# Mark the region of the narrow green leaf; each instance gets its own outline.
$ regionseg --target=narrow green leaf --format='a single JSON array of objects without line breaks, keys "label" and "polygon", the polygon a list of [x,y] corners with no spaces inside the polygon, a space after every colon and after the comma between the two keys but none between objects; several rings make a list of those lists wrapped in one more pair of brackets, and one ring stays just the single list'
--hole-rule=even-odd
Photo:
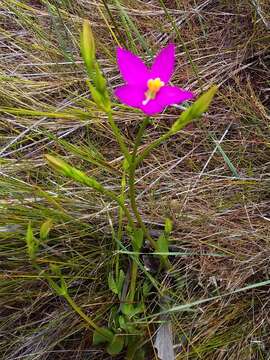
[{"label": "narrow green leaf", "polygon": [[103,94],[105,94],[106,90],[106,80],[103,75],[99,67],[98,63],[95,63],[95,85],[100,93]]},{"label": "narrow green leaf", "polygon": [[162,257],[161,258],[166,260],[168,258],[169,248],[169,239],[168,235],[164,232],[159,237],[157,241],[157,251],[154,252],[161,253],[166,253],[158,256]]},{"label": "narrow green leaf", "polygon": [[26,238],[27,244],[28,246],[32,246],[33,240],[34,242],[34,237],[32,228],[31,221],[29,221],[26,234]]},{"label": "narrow green leaf", "polygon": [[103,98],[101,93],[92,85],[90,81],[87,81],[87,83],[89,87],[92,97],[97,106],[101,108],[102,110],[104,107],[103,102]]},{"label": "narrow green leaf", "polygon": [[225,152],[222,148],[220,144],[211,136],[211,137],[215,144],[217,149],[218,149],[222,156],[225,162],[231,171],[234,177],[239,178],[241,178],[240,177],[237,170]]},{"label": "narrow green leaf", "polygon": [[[87,79],[87,83],[89,87],[92,97],[97,106],[102,110],[106,112],[109,112],[111,108],[111,104],[106,92],[103,92],[103,93],[96,87],[91,84]],[[95,84],[96,86],[98,85],[96,84]]]},{"label": "narrow green leaf", "polygon": [[54,290],[57,295],[62,296],[62,294],[61,287],[54,281],[48,276],[47,279],[51,288]]},{"label": "narrow green leaf", "polygon": [[60,281],[60,285],[59,285],[54,281],[50,278],[50,284],[51,286],[59,296],[65,296],[68,292],[67,286],[64,278],[62,275],[61,270],[59,266],[55,264],[50,264],[50,269],[53,274],[59,277]]},{"label": "narrow green leaf", "polygon": [[78,109],[70,109],[65,112],[56,112],[42,111],[32,110],[21,108],[1,107],[0,109],[0,113],[7,113],[17,115],[22,115],[27,116],[38,117],[42,116],[51,118],[70,119],[79,119],[84,120],[89,119],[89,117],[90,113],[85,112]]}]

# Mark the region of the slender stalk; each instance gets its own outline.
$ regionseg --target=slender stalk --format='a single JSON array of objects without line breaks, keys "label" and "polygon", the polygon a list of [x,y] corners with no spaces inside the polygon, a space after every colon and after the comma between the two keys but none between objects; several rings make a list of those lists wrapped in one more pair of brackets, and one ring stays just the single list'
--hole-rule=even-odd
[{"label": "slender stalk", "polygon": [[[133,211],[138,223],[143,231],[144,234],[154,250],[159,250],[155,241],[150,235],[148,230],[144,224],[137,207],[136,201],[135,186],[135,172],[137,167],[143,160],[152,150],[154,148],[171,136],[173,134],[170,130],[160,138],[155,141],[148,146],[138,159],[136,159],[137,151],[143,135],[145,129],[149,123],[150,119],[146,117],[141,125],[135,140],[133,151],[131,157],[129,169],[129,193],[131,205]],[[137,272],[137,263],[133,262],[133,267],[131,275],[131,287],[135,286],[136,282]],[[171,269],[171,265],[168,259],[161,257],[161,261],[167,269]]]},{"label": "slender stalk", "polygon": [[129,161],[128,162],[130,161],[130,155],[127,147],[124,142],[123,138],[119,129],[113,118],[112,113],[111,111],[107,113],[109,122],[115,137],[125,158]]},{"label": "slender stalk", "polygon": [[[82,310],[74,301],[70,296],[67,291],[67,289],[60,294],[57,290],[59,288],[48,274],[45,273],[44,275],[47,280],[49,284],[51,284],[54,289],[59,295],[63,296],[76,313],[85,320],[88,324],[90,326],[94,329],[101,335],[106,338],[109,342],[113,339],[112,338],[107,331],[100,327],[89,317],[85,314]],[[33,261],[32,264],[35,269],[40,273],[42,273],[42,269],[41,268],[36,262],[37,261]]]},{"label": "slender stalk", "polygon": [[[116,248],[117,252],[116,259],[116,264],[115,268],[117,278],[119,274],[119,261],[120,255],[118,251],[119,249],[119,242],[121,243],[123,235],[123,223],[124,211],[122,207],[119,207],[118,216],[118,228],[117,235]],[[120,201],[123,203],[125,203],[125,199],[126,181],[126,171],[123,165],[123,173],[121,183],[121,188]],[[132,225],[129,220],[130,226],[132,226]]]},{"label": "slender stalk", "polygon": [[[117,236],[119,241],[123,240],[122,239],[123,233],[122,235],[123,225],[123,217],[124,213],[122,208],[120,206],[119,212],[118,229]],[[123,173],[121,183],[121,187],[120,202],[121,200],[124,204],[125,203],[126,195],[125,197],[126,183],[126,171],[123,165]],[[117,249],[118,251],[118,248]]]},{"label": "slender stalk", "polygon": [[[136,137],[130,163],[129,172],[129,193],[131,205],[132,209],[137,220],[146,237],[155,249],[156,245],[154,241],[149,234],[148,231],[143,222],[137,207],[136,201],[135,188],[135,179],[136,161],[135,161],[138,148],[142,138],[145,129],[149,123],[149,119],[150,118],[146,117],[141,125]],[[138,258],[134,259],[133,258],[131,271],[130,288],[128,299],[129,301],[133,302],[135,297],[136,285],[138,269],[138,263],[137,265]]]},{"label": "slender stalk", "polygon": [[63,294],[63,295],[66,300],[76,313],[82,317],[87,323],[101,335],[110,341],[112,340],[112,339],[111,335],[110,337],[107,331],[97,325],[96,324],[92,319],[85,314],[82,310],[73,300],[69,295],[68,293]]},{"label": "slender stalk", "polygon": [[131,227],[132,226],[134,229],[134,222],[131,215],[129,210],[124,203],[123,199],[119,198],[118,198],[117,202],[122,209],[126,216]]},{"label": "slender stalk", "polygon": [[137,207],[136,201],[135,186],[135,174],[136,168],[138,164],[136,161],[136,157],[138,148],[142,138],[144,131],[146,127],[149,123],[149,119],[150,118],[146,117],[141,125],[141,126],[136,137],[133,150],[130,161],[129,172],[129,194],[131,206],[135,216],[139,225],[143,231],[147,239],[150,243],[153,248],[157,250],[157,247],[155,242],[150,235],[147,228],[145,226],[142,219]]},{"label": "slender stalk", "polygon": [[151,151],[157,147],[173,135],[175,134],[170,130],[164,134],[159,138],[154,141],[147,146],[141,154],[136,160],[136,168],[151,152]]}]

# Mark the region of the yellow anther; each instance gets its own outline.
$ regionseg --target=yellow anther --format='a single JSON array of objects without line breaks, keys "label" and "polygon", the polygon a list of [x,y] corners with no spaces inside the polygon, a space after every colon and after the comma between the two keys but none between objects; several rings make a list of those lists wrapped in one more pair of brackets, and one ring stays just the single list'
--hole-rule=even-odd
[{"label": "yellow anther", "polygon": [[155,99],[157,93],[159,92],[160,88],[164,86],[165,84],[160,78],[157,78],[153,79],[149,79],[147,83],[148,90],[147,91],[145,94],[146,98],[143,102],[143,105],[146,105],[151,99]]},{"label": "yellow anther", "polygon": [[151,93],[157,93],[160,89],[163,85],[164,87],[164,82],[159,79],[161,78],[157,78],[153,79],[149,79],[147,83],[148,89]]}]

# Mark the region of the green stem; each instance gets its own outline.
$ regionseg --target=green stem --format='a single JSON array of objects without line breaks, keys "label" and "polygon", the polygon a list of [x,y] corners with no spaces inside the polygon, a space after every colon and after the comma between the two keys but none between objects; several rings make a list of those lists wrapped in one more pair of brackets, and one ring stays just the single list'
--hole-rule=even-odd
[{"label": "green stem", "polygon": [[151,151],[157,147],[162,143],[175,134],[170,130],[169,130],[159,138],[155,140],[147,146],[141,154],[136,160],[136,168],[151,152]]},{"label": "green stem", "polygon": [[130,212],[124,203],[123,199],[119,198],[117,200],[115,199],[119,205],[123,210],[123,211],[125,214],[128,220],[128,222],[132,228],[136,227],[134,226],[134,222],[130,213]]},{"label": "green stem", "polygon": [[[124,204],[125,203],[126,195],[125,197],[126,185],[126,171],[123,164],[123,173],[121,183],[121,187],[120,202],[121,200]],[[119,223],[117,235],[119,241],[123,240],[122,239],[123,233],[122,235],[123,227],[123,210],[120,206],[119,213],[119,219],[118,223]],[[117,249],[118,251],[118,248]]]},{"label": "green stem", "polygon": [[[118,204],[122,209],[126,216],[130,225],[134,227],[134,223],[131,215],[129,210],[128,209],[125,204],[124,198],[105,188],[101,185],[99,183],[99,186],[95,188],[94,189],[98,192],[107,196],[111,199],[117,202]],[[85,179],[83,183],[85,183],[87,186],[88,184],[86,180]],[[92,188],[94,187],[89,184]]]},{"label": "green stem", "polygon": [[[129,171],[129,193],[131,205],[133,211],[138,223],[143,231],[144,234],[154,250],[159,250],[155,241],[150,235],[148,230],[144,224],[137,207],[136,201],[135,186],[135,172],[137,167],[150,152],[173,134],[170,130],[158,139],[149,145],[141,154],[138,159],[136,159],[137,151],[143,135],[144,131],[146,127],[149,123],[149,119],[150,118],[146,117],[141,125],[141,126],[136,137],[133,151],[131,157]],[[132,270],[133,278],[131,275],[131,287],[135,286],[136,282],[137,272],[137,262],[135,266],[134,261],[133,262],[134,269]],[[171,264],[167,258],[160,257],[161,261],[167,269],[171,269]]]},{"label": "green stem", "polygon": [[[119,274],[119,263],[120,255],[118,251],[119,249],[119,241],[120,243],[122,242],[123,232],[123,223],[124,211],[122,207],[119,207],[118,216],[119,220],[118,221],[118,226],[117,237],[116,248],[117,252],[116,259],[116,267],[115,265],[116,276],[120,275]],[[124,205],[125,201],[126,179],[126,171],[123,165],[123,173],[121,183],[121,189],[120,200]],[[132,225],[132,224],[129,225],[133,226]],[[130,219],[129,222],[130,223]]]},{"label": "green stem", "polygon": [[141,125],[136,137],[133,150],[131,157],[131,158],[133,161],[133,163],[136,156],[138,148],[141,142],[142,136],[143,138],[144,131],[148,125],[150,121],[151,120],[147,117],[145,117],[145,118]]},{"label": "green stem", "polygon": [[68,293],[63,294],[63,295],[66,300],[76,313],[82,317],[87,323],[101,335],[107,339],[108,339],[109,343],[112,339],[112,337],[108,335],[108,332],[107,332],[102,328],[97,325],[96,324],[92,319],[85,314],[82,310],[73,300],[69,295]]},{"label": "green stem", "polygon": [[[73,309],[76,312],[94,329],[103,336],[110,341],[113,339],[109,336],[108,332],[107,332],[102,328],[97,325],[96,324],[93,320],[86,315],[82,310],[73,300],[69,295],[67,291],[68,290],[64,290],[61,294],[66,300]],[[32,264],[35,269],[41,274],[42,270],[40,266],[34,261]],[[49,275],[45,273],[45,277],[47,280],[49,284],[55,284],[55,283]],[[55,285],[54,287],[55,291],[59,287]]]},{"label": "green stem", "polygon": [[142,219],[137,207],[136,201],[135,186],[135,174],[136,168],[138,164],[136,160],[137,151],[143,135],[144,131],[146,127],[149,123],[149,119],[150,118],[146,117],[141,125],[141,126],[136,137],[133,151],[131,156],[129,170],[129,194],[131,206],[135,216],[139,225],[143,231],[147,239],[150,243],[153,248],[157,250],[157,247],[155,242],[150,235],[147,228],[145,226]]},{"label": "green stem", "polygon": [[[144,224],[138,210],[136,202],[135,187],[136,154],[143,135],[145,129],[149,123],[149,119],[150,118],[146,117],[141,125],[136,137],[130,163],[129,172],[129,193],[131,205],[132,209],[137,220],[146,237],[150,241],[151,245],[155,248],[156,244],[149,234],[147,229]],[[133,258],[131,271],[130,288],[128,299],[129,301],[133,302],[134,300],[136,289],[136,285],[138,269],[138,263],[137,265],[138,258],[134,259]]]},{"label": "green stem", "polygon": [[111,111],[107,113],[109,122],[115,137],[125,158],[126,158],[129,163],[130,160],[130,155],[127,147],[124,142],[123,138],[119,129],[113,118],[112,113]]}]

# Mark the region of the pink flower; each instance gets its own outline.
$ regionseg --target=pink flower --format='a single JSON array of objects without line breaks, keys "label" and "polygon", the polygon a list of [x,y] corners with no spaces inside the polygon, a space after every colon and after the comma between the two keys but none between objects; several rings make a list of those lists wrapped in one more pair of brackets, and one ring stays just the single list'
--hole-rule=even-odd
[{"label": "pink flower", "polygon": [[118,87],[115,91],[115,95],[125,104],[132,107],[138,108],[148,115],[153,115],[161,112],[166,106],[183,102],[191,99],[195,96],[192,92],[186,91],[178,87],[167,85],[172,75],[174,67],[175,51],[175,46],[171,44],[162,49],[156,57],[150,70],[140,59],[132,53],[119,47],[117,49],[117,60],[119,69],[126,83],[125,85]]}]

